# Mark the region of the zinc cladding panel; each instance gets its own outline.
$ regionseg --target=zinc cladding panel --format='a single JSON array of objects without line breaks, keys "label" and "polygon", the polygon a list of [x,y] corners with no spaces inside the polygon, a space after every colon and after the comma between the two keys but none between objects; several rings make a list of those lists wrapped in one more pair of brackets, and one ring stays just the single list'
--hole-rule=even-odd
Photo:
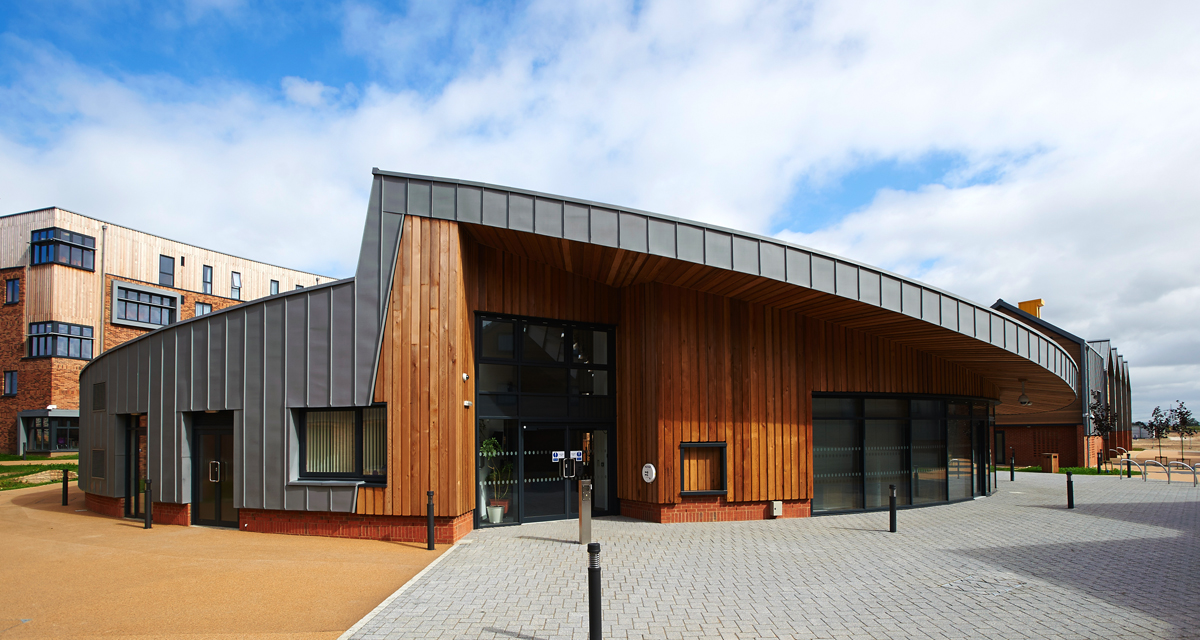
[{"label": "zinc cladding panel", "polygon": [[534,213],[534,229],[537,234],[555,237],[562,237],[563,229],[563,223],[562,219],[563,211],[562,202],[550,200],[536,199]]},{"label": "zinc cladding panel", "polygon": [[835,293],[840,296],[855,300],[859,300],[859,287],[858,268],[854,265],[838,262],[835,265]]},{"label": "zinc cladding panel", "polygon": [[150,402],[149,399],[149,393],[151,378],[149,374],[150,370],[151,353],[153,352],[152,344],[152,340],[143,340],[138,345],[138,365],[140,374],[138,380],[136,410],[139,413],[145,413],[149,411]]},{"label": "zinc cladding panel", "polygon": [[177,359],[175,370],[176,374],[175,383],[177,405],[180,411],[186,411],[191,410],[191,399],[192,395],[191,382],[192,376],[191,365],[192,361],[191,354],[192,353],[190,332],[196,323],[192,322],[171,332],[175,335],[175,344]]},{"label": "zinc cladding panel", "polygon": [[760,271],[759,256],[759,241],[735,235],[732,239],[732,266],[733,270],[743,273],[758,275]]},{"label": "zinc cladding panel", "polygon": [[619,244],[618,215],[615,211],[597,208],[591,208],[590,213],[591,226],[590,233],[592,243],[616,248]]},{"label": "zinc cladding panel", "polygon": [[286,299],[286,323],[280,326],[286,330],[286,346],[284,352],[286,364],[286,406],[305,406],[307,402],[307,386],[305,381],[308,364],[308,353],[306,348],[308,328],[308,306],[311,296],[293,296]]},{"label": "zinc cladding panel", "polygon": [[946,328],[953,330],[958,330],[958,306],[957,301],[952,298],[944,296],[940,296],[941,300],[941,325]]},{"label": "zinc cladding panel", "polygon": [[644,216],[622,212],[618,216],[619,232],[619,248],[644,253],[648,251],[648,235],[647,220]]},{"label": "zinc cladding panel", "polygon": [[704,263],[709,266],[726,269],[732,269],[732,238],[730,234],[712,230],[704,229]]},{"label": "zinc cladding panel", "polygon": [[454,185],[438,183],[434,183],[432,187],[432,194],[431,217],[439,219],[452,220],[455,218],[456,210],[456,190]]},{"label": "zinc cladding panel", "polygon": [[[290,314],[282,299],[265,303],[264,323],[266,330],[264,340],[265,344],[262,431],[263,471],[264,480],[262,509],[283,509],[284,472],[285,468],[283,458],[286,454],[284,408],[287,404],[285,383],[290,387],[289,374],[292,363],[287,362],[288,351],[287,344],[292,338],[293,328],[285,324]],[[299,339],[302,345],[303,332],[301,328]],[[301,383],[299,396],[303,396],[303,387]]]},{"label": "zinc cladding panel", "polygon": [[1003,317],[996,313],[992,313],[990,317],[991,333],[991,343],[995,346],[1005,348],[1005,323]]},{"label": "zinc cladding panel", "polygon": [[207,394],[208,384],[208,319],[203,319],[197,322],[191,323],[192,354],[191,369],[191,411],[203,411],[208,408]]},{"label": "zinc cladding panel", "polygon": [[653,219],[649,219],[647,227],[648,252],[654,255],[674,258],[676,254],[676,225],[672,222]]},{"label": "zinc cladding panel", "polygon": [[391,274],[396,262],[396,258],[399,247],[399,238],[404,220],[404,216],[396,214],[382,213],[380,240],[380,257],[378,271],[378,280],[379,300],[374,304],[382,310],[378,315],[383,317],[382,306],[379,301],[387,301],[392,281]]},{"label": "zinc cladding panel", "polygon": [[768,278],[779,281],[786,281],[785,249],[782,246],[762,241],[759,245],[759,267],[761,275]]},{"label": "zinc cladding panel", "polygon": [[431,191],[432,185],[428,182],[411,180],[408,184],[408,192],[407,213],[418,216],[427,217],[431,216]]},{"label": "zinc cladding panel", "polygon": [[226,315],[227,335],[228,343],[225,380],[226,408],[235,410],[243,408],[245,350],[245,312],[240,310]]},{"label": "zinc cladding panel", "polygon": [[227,340],[226,313],[214,317],[207,323],[209,328],[209,357],[208,380],[208,394],[206,410],[222,410],[226,408],[224,393],[227,373],[225,363],[227,351]]},{"label": "zinc cladding panel", "polygon": [[941,296],[937,293],[933,291],[922,289],[922,303],[921,318],[934,324],[941,324],[940,311],[941,313]]},{"label": "zinc cladding panel", "polygon": [[[407,209],[406,205],[408,192],[407,181],[399,179],[386,177],[382,177],[378,182],[382,187],[382,210],[388,212],[400,214],[406,213]],[[380,194],[372,194],[372,200],[380,196]]]},{"label": "zinc cladding panel", "polygon": [[897,312],[902,312],[902,287],[900,281],[886,276],[881,276],[881,306],[886,309]]},{"label": "zinc cladding panel", "polygon": [[489,226],[507,228],[508,224],[508,198],[506,193],[485,189],[483,193],[482,202],[483,211],[482,214],[482,223]]},{"label": "zinc cladding panel", "polygon": [[1003,320],[1004,342],[1003,347],[1008,350],[1013,352],[1017,352],[1017,326],[1012,322],[1006,319]]},{"label": "zinc cladding panel", "polygon": [[534,232],[534,225],[533,198],[526,196],[514,194],[509,194],[508,199],[508,228],[519,231]]},{"label": "zinc cladding panel", "polygon": [[866,303],[878,306],[881,302],[881,288],[880,274],[866,269],[859,269],[859,300]]},{"label": "zinc cladding panel", "polygon": [[568,203],[564,205],[563,224],[563,237],[567,239],[582,242],[589,242],[589,231],[588,208],[581,206]]},{"label": "zinc cladding panel", "polygon": [[331,353],[330,349],[331,299],[332,289],[326,288],[308,295],[307,350],[307,365],[306,372],[300,376],[302,382],[307,380],[307,398],[303,405],[313,407],[330,406],[330,377]]},{"label": "zinc cladding panel", "polygon": [[184,503],[191,501],[187,491],[191,486],[189,474],[190,461],[184,461],[190,450],[179,422],[181,416],[177,410],[175,379],[177,355],[177,331],[164,332],[162,340],[161,359],[162,380],[161,384],[162,394],[161,404],[158,409],[163,417],[164,426],[163,437],[163,451],[176,453],[168,457],[164,457],[163,464],[172,477],[170,485],[174,490],[174,501]]},{"label": "zinc cladding panel", "polygon": [[354,394],[354,315],[353,303],[354,285],[346,284],[331,289],[331,327],[330,350],[331,354],[330,367],[330,403],[335,406],[351,406],[356,404]]},{"label": "zinc cladding panel", "polygon": [[[161,357],[152,357],[147,360],[147,367],[142,370],[147,372],[147,426],[149,454],[148,459],[148,477],[155,479],[157,484],[155,498],[163,497],[164,487],[167,482],[164,472],[168,461],[164,459],[164,453],[173,450],[166,448],[164,440],[165,418],[162,412],[162,376]],[[147,353],[157,351],[161,355],[161,332],[140,342],[141,350]],[[168,487],[165,491],[169,495],[173,491]]]},{"label": "zinc cladding panel", "polygon": [[915,318],[921,318],[922,303],[921,288],[903,281],[901,286],[902,290],[902,312],[905,314]]},{"label": "zinc cladding panel", "polygon": [[242,414],[243,430],[242,434],[244,470],[244,495],[247,501],[244,506],[258,508],[262,507],[265,483],[263,464],[264,453],[264,406],[266,377],[265,306],[261,304],[252,306],[245,311],[246,321],[246,367],[245,402]]},{"label": "zinc cladding panel", "polygon": [[835,293],[835,265],[833,260],[822,256],[811,255],[811,288],[828,293]]},{"label": "zinc cladding panel", "polygon": [[682,260],[704,264],[704,232],[701,228],[683,224],[676,224],[676,243],[677,257]]},{"label": "zinc cladding panel", "polygon": [[789,283],[806,287],[811,287],[811,274],[810,269],[811,257],[809,253],[796,250],[790,248],[786,248],[786,278]]},{"label": "zinc cladding panel", "polygon": [[459,186],[457,194],[457,211],[456,216],[458,221],[470,223],[478,223],[482,221],[482,190],[478,188]]},{"label": "zinc cladding panel", "polygon": [[975,325],[975,331],[974,336],[986,342],[990,342],[990,321],[991,313],[984,310],[977,309],[974,311]]}]

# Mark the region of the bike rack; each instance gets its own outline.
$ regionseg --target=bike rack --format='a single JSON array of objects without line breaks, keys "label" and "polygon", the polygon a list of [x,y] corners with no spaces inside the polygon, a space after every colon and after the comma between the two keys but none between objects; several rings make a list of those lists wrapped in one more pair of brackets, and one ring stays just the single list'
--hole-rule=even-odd
[{"label": "bike rack", "polygon": [[1122,447],[1117,447],[1117,451],[1118,450],[1123,454],[1127,454],[1130,452],[1129,451]]},{"label": "bike rack", "polygon": [[[1137,466],[1139,469],[1139,471],[1144,480],[1146,479],[1146,475],[1144,467],[1142,464],[1135,460],[1130,459],[1126,458],[1127,459],[1118,459],[1118,470],[1120,471],[1123,465]],[[1118,477],[1121,478],[1120,474]]]},{"label": "bike rack", "polygon": [[[1189,465],[1180,461],[1172,461],[1168,463],[1168,466],[1177,465],[1181,467],[1189,469],[1193,474],[1193,487],[1197,486],[1197,470],[1195,466]],[[1169,472],[1168,477],[1169,479]]]},{"label": "bike rack", "polygon": [[[1169,485],[1170,483],[1170,468],[1154,460],[1146,460],[1144,465],[1154,464],[1165,470],[1167,474],[1167,479]],[[1143,480],[1146,481],[1148,480],[1148,475],[1145,471],[1145,467],[1143,467]]]}]

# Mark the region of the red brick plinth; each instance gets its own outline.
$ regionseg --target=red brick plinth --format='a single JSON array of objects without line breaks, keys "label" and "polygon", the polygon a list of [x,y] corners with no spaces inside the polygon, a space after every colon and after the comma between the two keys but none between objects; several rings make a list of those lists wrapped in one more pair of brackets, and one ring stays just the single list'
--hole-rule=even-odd
[{"label": "red brick plinth", "polygon": [[[660,504],[626,500],[621,501],[621,515],[647,521],[662,523],[737,521],[770,519],[770,501],[740,502],[730,502],[723,496],[686,496],[681,502],[672,504]],[[811,502],[807,500],[785,500],[783,504],[783,518],[811,517]]]},{"label": "red brick plinth", "polygon": [[115,498],[89,493],[85,493],[85,507],[92,512],[112,517],[123,517],[124,513],[124,498]]},{"label": "red brick plinth", "polygon": [[184,526],[191,526],[191,513],[189,504],[183,504],[154,502],[151,511],[152,519],[155,524],[162,524]]},{"label": "red brick plinth", "polygon": [[[239,509],[239,528],[244,531],[368,539],[405,542],[427,542],[427,522],[425,517],[415,516],[388,516],[322,512],[247,509]],[[435,543],[452,544],[473,530],[473,511],[455,517],[435,517]]]}]

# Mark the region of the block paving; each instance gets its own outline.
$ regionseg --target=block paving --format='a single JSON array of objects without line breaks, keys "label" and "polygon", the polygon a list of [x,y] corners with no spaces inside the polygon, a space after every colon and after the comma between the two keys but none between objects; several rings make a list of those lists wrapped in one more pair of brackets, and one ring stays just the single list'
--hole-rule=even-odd
[{"label": "block paving", "polygon": [[[1065,475],[1025,474],[1010,484],[1003,473],[995,495],[966,502],[900,511],[898,534],[887,533],[887,511],[783,520],[724,523],[655,524],[623,518],[595,519],[592,538],[602,544],[604,638],[938,638],[1200,638],[1200,490],[1188,483],[1086,476],[1075,478],[1076,510],[1065,509]],[[453,550],[345,636],[364,639],[447,638],[548,640],[587,638],[586,550],[576,543],[577,521],[562,521],[474,531]]]}]

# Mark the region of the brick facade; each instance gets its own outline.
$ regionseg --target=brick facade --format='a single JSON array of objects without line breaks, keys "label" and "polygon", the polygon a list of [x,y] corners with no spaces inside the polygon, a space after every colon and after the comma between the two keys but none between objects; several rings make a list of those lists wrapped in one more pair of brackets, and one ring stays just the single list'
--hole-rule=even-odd
[{"label": "brick facade", "polygon": [[159,284],[106,274],[104,286],[105,305],[104,310],[104,351],[151,332],[153,330],[116,324],[112,323],[112,281],[126,282],[160,289],[181,295],[182,302],[177,310],[177,320],[181,321],[195,317],[195,302],[209,303],[215,311],[239,304],[244,301],[220,296],[199,293],[183,289],[164,286]]},{"label": "brick facade", "polygon": [[997,425],[996,432],[1004,431],[1006,451],[1001,454],[997,452],[999,466],[1006,466],[1009,462],[1009,446],[1015,450],[1017,467],[1032,466],[1042,466],[1042,453],[1059,453],[1059,467],[1083,467],[1096,465],[1096,454],[1102,450],[1102,439],[1097,436],[1084,436],[1084,425],[1063,425],[1049,426],[1041,425],[1027,426]]},{"label": "brick facade", "polygon": [[24,266],[14,268],[0,269],[0,280],[19,279],[21,290],[20,302],[13,304],[0,304],[0,371],[18,371],[18,396],[0,396],[0,452],[15,453],[18,449],[18,416],[21,411],[33,408],[45,408],[46,404],[36,407],[32,406],[34,399],[39,397],[34,393],[26,391],[26,376],[22,374],[22,360],[24,356],[25,316],[24,305],[27,293]]},{"label": "brick facade", "polygon": [[160,524],[184,526],[191,526],[191,504],[182,504],[158,502],[154,502],[151,511],[151,516],[155,524]]},{"label": "brick facade", "polygon": [[[425,517],[364,515],[344,513],[241,509],[239,513],[239,528],[244,531],[285,534],[368,539],[403,542],[427,542],[427,522]],[[435,542],[442,544],[452,544],[473,530],[473,511],[456,517],[435,517]]]},{"label": "brick facade", "polygon": [[124,513],[124,498],[113,498],[91,493],[85,493],[85,507],[92,512],[111,517],[123,517]]},{"label": "brick facade", "polygon": [[[621,515],[651,522],[668,523],[732,521],[771,519],[769,501],[741,502],[730,502],[723,496],[684,496],[680,503],[668,504],[658,504],[627,500],[621,500]],[[805,500],[783,500],[783,518],[811,517],[811,501]]]}]

